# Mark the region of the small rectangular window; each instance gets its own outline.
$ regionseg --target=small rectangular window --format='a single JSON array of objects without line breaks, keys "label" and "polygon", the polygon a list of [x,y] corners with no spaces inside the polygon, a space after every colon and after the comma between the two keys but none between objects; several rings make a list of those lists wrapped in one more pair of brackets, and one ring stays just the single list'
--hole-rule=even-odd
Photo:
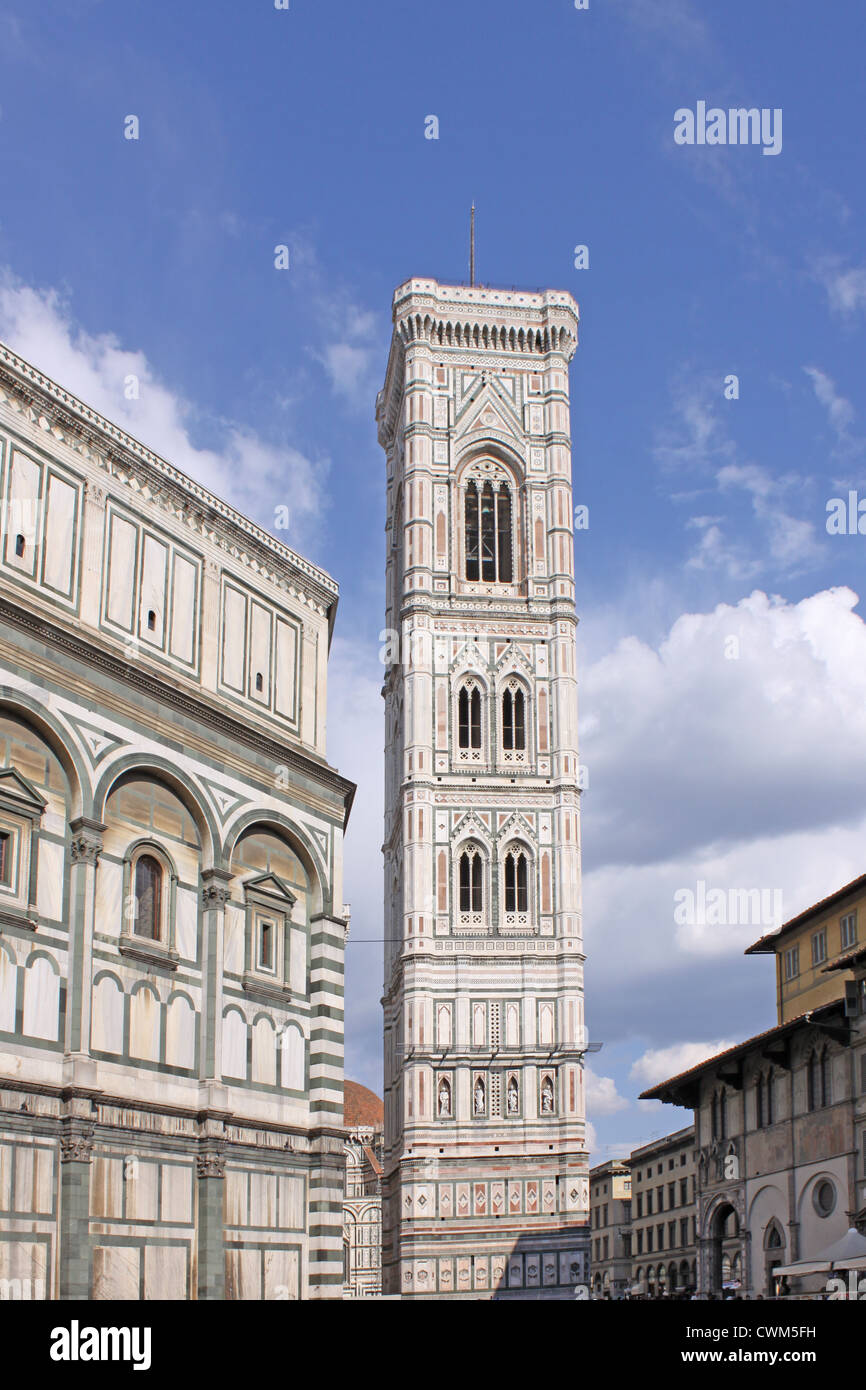
[{"label": "small rectangular window", "polygon": [[845,951],[852,948],[857,943],[857,933],[856,912],[848,914],[840,919],[841,950]]},{"label": "small rectangular window", "polygon": [[826,928],[822,928],[812,936],[811,940],[812,952],[812,966],[818,966],[827,960],[827,943]]},{"label": "small rectangular window", "polygon": [[784,976],[786,981],[790,981],[798,977],[800,972],[799,961],[799,946],[795,946],[786,950],[784,954]]},{"label": "small rectangular window", "polygon": [[259,936],[259,956],[258,965],[260,969],[273,972],[275,968],[275,923],[263,919],[260,923]]},{"label": "small rectangular window", "polygon": [[11,835],[6,832],[0,832],[0,883],[9,885],[11,878]]}]

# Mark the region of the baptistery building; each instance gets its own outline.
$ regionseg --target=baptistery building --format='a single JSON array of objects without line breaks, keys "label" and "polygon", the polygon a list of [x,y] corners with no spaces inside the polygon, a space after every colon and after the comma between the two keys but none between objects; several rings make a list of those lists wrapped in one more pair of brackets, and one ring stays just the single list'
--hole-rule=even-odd
[{"label": "baptistery building", "polygon": [[342,896],[342,839],[354,788],[326,762],[325,721],[328,650],[338,597],[335,581],[4,347],[0,347],[0,1224],[0,1279],[13,1296],[77,1299],[316,1299],[341,1297],[343,1174],[343,962],[348,923]]}]

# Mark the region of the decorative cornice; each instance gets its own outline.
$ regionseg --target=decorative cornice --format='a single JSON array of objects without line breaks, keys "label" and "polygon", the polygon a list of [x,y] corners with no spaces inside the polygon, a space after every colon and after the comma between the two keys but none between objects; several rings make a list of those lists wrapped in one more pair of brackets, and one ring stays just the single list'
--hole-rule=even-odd
[{"label": "decorative cornice", "polygon": [[118,950],[123,955],[141,961],[150,966],[158,966],[174,971],[178,968],[179,953],[158,941],[147,938],[122,934],[118,940]]},{"label": "decorative cornice", "polygon": [[285,1006],[295,995],[289,985],[283,984],[276,980],[265,980],[250,972],[246,972],[242,978],[242,988],[245,992]]},{"label": "decorative cornice", "polygon": [[[326,614],[338,600],[338,585],[332,577],[303,558],[117,426],[58,385],[0,343],[0,380],[14,392],[22,409],[29,411],[31,422],[86,457],[122,483],[129,484],[124,468],[142,477],[149,484],[150,500],[173,512],[182,521],[203,529],[221,525],[228,534],[223,538],[209,531],[209,539],[242,563],[260,571],[264,577],[278,581],[289,573],[301,581],[308,596],[320,603]],[[238,549],[238,541],[253,553]],[[284,572],[279,578],[270,567]],[[95,499],[100,504],[98,484]]]}]

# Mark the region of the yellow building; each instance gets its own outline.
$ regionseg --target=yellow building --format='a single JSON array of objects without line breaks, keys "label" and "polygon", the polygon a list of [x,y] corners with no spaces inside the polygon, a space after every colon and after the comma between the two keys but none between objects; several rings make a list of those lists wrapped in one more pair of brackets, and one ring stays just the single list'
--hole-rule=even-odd
[{"label": "yellow building", "polygon": [[866,919],[866,875],[863,875],[793,918],[776,931],[762,937],[745,951],[746,955],[775,954],[776,960],[777,1019],[780,1025],[845,994],[845,982],[854,978],[850,970],[827,970],[828,965],[863,943]]}]

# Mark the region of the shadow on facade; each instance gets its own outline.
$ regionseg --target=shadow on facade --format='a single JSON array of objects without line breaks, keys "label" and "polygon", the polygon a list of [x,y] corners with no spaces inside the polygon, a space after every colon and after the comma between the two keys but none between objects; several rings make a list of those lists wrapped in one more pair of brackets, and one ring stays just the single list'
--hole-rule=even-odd
[{"label": "shadow on facade", "polygon": [[588,1233],[583,1227],[557,1233],[556,1242],[545,1245],[532,1233],[519,1237],[509,1255],[501,1257],[501,1267],[495,1261],[491,1295],[496,1301],[571,1300],[588,1299]]}]

